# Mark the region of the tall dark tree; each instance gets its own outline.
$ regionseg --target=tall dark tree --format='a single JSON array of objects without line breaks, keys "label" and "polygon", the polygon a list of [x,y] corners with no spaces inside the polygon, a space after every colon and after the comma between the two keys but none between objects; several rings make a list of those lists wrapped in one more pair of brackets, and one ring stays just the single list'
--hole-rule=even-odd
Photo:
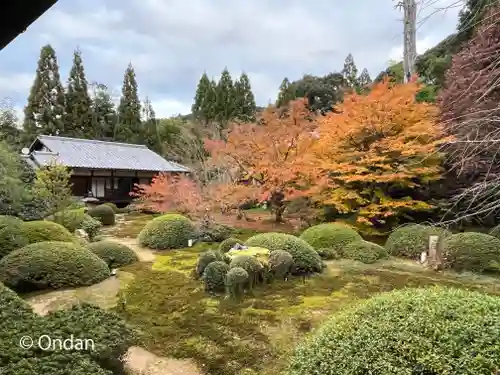
[{"label": "tall dark tree", "polygon": [[88,85],[85,74],[82,60],[81,51],[77,50],[74,53],[72,69],[70,71],[66,93],[66,110],[64,134],[66,136],[81,138],[91,138],[94,134],[92,127],[92,121],[91,100],[88,91]]},{"label": "tall dark tree", "polygon": [[355,89],[357,86],[357,81],[358,71],[354,61],[354,59],[351,53],[349,53],[345,60],[344,65],[342,72],[342,74],[346,82],[348,87]]},{"label": "tall dark tree", "polygon": [[226,128],[229,122],[234,118],[236,101],[233,81],[229,72],[226,67],[222,73],[219,81],[216,88],[216,97],[215,114],[220,130]]},{"label": "tall dark tree", "polygon": [[159,137],[158,126],[158,120],[157,118],[151,102],[147,97],[143,104],[142,108],[143,116],[142,116],[144,132],[144,138],[142,143],[146,145],[150,149],[158,153],[161,153],[162,149]]},{"label": "tall dark tree", "polygon": [[135,72],[131,63],[127,67],[124,77],[122,89],[122,94],[117,112],[118,116],[118,122],[115,134],[115,140],[123,142],[128,142],[135,143],[139,142],[142,137],[141,114],[141,105],[138,93],[138,87]]},{"label": "tall dark tree", "polygon": [[363,87],[370,84],[372,81],[372,80],[367,69],[365,67],[358,78],[358,86]]},{"label": "tall dark tree", "polygon": [[206,73],[203,73],[198,84],[194,100],[192,107],[192,113],[195,119],[201,122],[206,125],[213,120],[213,116],[215,101],[214,88],[211,82]]},{"label": "tall dark tree", "polygon": [[98,83],[92,83],[91,126],[92,133],[89,138],[101,140],[111,140],[115,139],[115,130],[117,123],[117,116],[115,106],[108,91],[108,89],[105,85]]},{"label": "tall dark tree", "polygon": [[41,50],[34,82],[31,89],[27,104],[24,110],[25,117],[23,127],[30,139],[39,134],[52,135],[64,134],[65,95],[63,87],[60,80],[59,68],[55,51],[50,45],[45,45]]},{"label": "tall dark tree", "polygon": [[249,78],[246,73],[243,72],[240,77],[235,83],[234,87],[235,99],[235,118],[240,121],[245,122],[251,122],[255,120],[256,108],[255,98],[252,90]]},{"label": "tall dark tree", "polygon": [[279,107],[285,106],[287,105],[289,101],[296,99],[295,86],[291,84],[287,77],[285,77],[282,82],[279,88],[279,91],[276,103],[276,106]]}]

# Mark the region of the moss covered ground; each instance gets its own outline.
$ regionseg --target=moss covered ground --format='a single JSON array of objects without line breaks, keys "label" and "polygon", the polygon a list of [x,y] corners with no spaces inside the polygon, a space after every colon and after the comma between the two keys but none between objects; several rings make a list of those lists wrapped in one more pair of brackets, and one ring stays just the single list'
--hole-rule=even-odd
[{"label": "moss covered ground", "polygon": [[204,292],[202,284],[190,276],[199,254],[212,246],[205,244],[199,244],[193,247],[164,253],[158,256],[154,264],[141,263],[129,266],[123,269],[136,275],[126,291],[126,309],[119,312],[131,323],[139,327],[143,333],[142,346],[158,355],[182,358],[193,358],[207,374],[220,375],[234,375],[244,369],[251,369],[262,375],[279,373],[287,363],[286,359],[293,346],[311,330],[319,326],[328,316],[360,299],[369,297],[377,293],[405,287],[421,287],[438,284],[478,290],[488,293],[500,295],[500,280],[471,274],[437,273],[425,270],[411,262],[393,259],[369,265],[343,260],[329,262],[325,273],[305,279],[297,278],[256,288],[238,304],[221,296],[211,297]]}]

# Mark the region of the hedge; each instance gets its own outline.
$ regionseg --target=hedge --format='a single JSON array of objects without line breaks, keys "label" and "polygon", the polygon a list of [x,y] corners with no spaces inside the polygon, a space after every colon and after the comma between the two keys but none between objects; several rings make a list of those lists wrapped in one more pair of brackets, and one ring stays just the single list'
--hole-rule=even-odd
[{"label": "hedge", "polygon": [[489,270],[500,271],[500,239],[487,234],[471,232],[465,232],[452,235],[444,240],[443,245],[443,250],[446,266],[450,267],[458,271],[466,271],[481,272]]},{"label": "hedge", "polygon": [[422,252],[428,250],[429,240],[429,236],[436,236],[447,237],[451,235],[450,232],[442,228],[435,227],[418,224],[413,224],[398,228],[391,233],[386,242],[385,247],[390,255],[397,256],[406,257],[414,259],[419,258]]},{"label": "hedge", "polygon": [[97,255],[110,267],[121,267],[139,261],[137,254],[129,247],[114,241],[106,240],[95,242],[88,245],[88,247],[91,251]]},{"label": "hedge", "polygon": [[323,268],[323,263],[320,257],[313,247],[303,240],[292,235],[288,234],[269,232],[271,233],[262,233],[249,238],[245,243],[247,246],[267,248],[270,251],[281,250],[289,252],[292,256],[294,261],[294,274],[305,274],[317,272],[321,272]]},{"label": "hedge", "polygon": [[88,210],[88,215],[97,219],[104,225],[107,226],[116,224],[115,223],[115,213],[112,208],[108,205],[104,204],[102,204]]},{"label": "hedge", "polygon": [[65,242],[50,241],[35,243],[14,251],[0,260],[0,281],[16,290],[27,291],[51,288],[55,289],[64,287],[92,285],[107,278],[110,274],[107,265],[99,257],[88,250],[78,245]]},{"label": "hedge", "polygon": [[348,244],[344,247],[343,254],[344,258],[350,259],[362,262],[362,263],[371,264],[382,258],[386,258],[388,254],[385,248],[377,244],[362,240],[360,241],[355,241]]},{"label": "hedge", "polygon": [[108,206],[112,209],[115,214],[120,212],[120,211],[116,205],[115,203],[111,202],[107,202],[102,204]]},{"label": "hedge", "polygon": [[344,247],[350,242],[362,240],[362,237],[353,229],[343,224],[331,223],[325,223],[310,227],[303,232],[300,237],[302,239],[311,245],[314,249],[329,248],[341,254]]},{"label": "hedge", "polygon": [[244,242],[240,240],[232,237],[231,237],[222,241],[219,246],[219,250],[223,253],[224,253],[228,252],[231,248],[237,244],[241,244]]},{"label": "hedge", "polygon": [[23,221],[15,217],[10,216],[6,216],[0,215],[0,259],[8,254],[12,251],[27,245],[29,241],[24,232],[22,228]]},{"label": "hedge", "polygon": [[49,241],[72,242],[76,242],[77,238],[64,227],[57,223],[50,221],[32,221],[28,222],[24,222],[22,226],[23,231],[27,238],[30,244],[41,242]]},{"label": "hedge", "polygon": [[193,238],[195,231],[194,225],[192,223],[189,219],[181,215],[175,214],[167,214],[158,217],[150,221],[141,231],[138,237],[138,240],[141,245],[154,249],[173,249],[188,247],[188,240]]},{"label": "hedge", "polygon": [[338,375],[369,374],[399,375],[404,374],[436,374],[491,375],[498,369],[500,354],[500,298],[469,291],[435,287],[427,289],[407,289],[381,294],[336,314],[307,340],[299,345],[290,360],[286,375],[313,375],[334,374]]}]

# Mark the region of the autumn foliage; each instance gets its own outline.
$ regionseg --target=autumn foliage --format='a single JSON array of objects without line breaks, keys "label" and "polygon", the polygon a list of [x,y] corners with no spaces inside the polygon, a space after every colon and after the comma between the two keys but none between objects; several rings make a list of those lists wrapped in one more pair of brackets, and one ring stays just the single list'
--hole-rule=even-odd
[{"label": "autumn foliage", "polygon": [[413,199],[410,192],[442,177],[440,165],[442,156],[436,150],[442,139],[442,129],[435,123],[438,112],[436,107],[427,103],[416,103],[415,96],[420,88],[416,82],[400,85],[391,85],[386,81],[375,85],[367,95],[350,95],[336,108],[338,113],[331,113],[317,120],[319,138],[311,150],[310,157],[317,183],[324,189],[317,199],[320,203],[332,205],[341,213],[358,213],[358,221],[370,225],[384,222],[389,218],[406,211],[430,209],[429,203]]},{"label": "autumn foliage", "polygon": [[193,179],[186,175],[160,174],[154,177],[151,184],[137,184],[131,195],[136,198],[136,206],[140,209],[149,210],[159,212],[178,212],[186,215],[200,213],[204,211],[207,207],[204,203],[203,194],[199,186]]},{"label": "autumn foliage", "polygon": [[225,168],[231,176],[229,184],[243,196],[248,192],[247,198],[255,197],[258,190],[260,200],[268,201],[276,214],[276,220],[280,220],[287,201],[300,196],[307,195],[310,188],[308,171],[304,167],[305,156],[316,139],[313,132],[315,125],[310,117],[310,113],[307,109],[305,99],[291,102],[287,110],[270,107],[264,112],[259,122],[255,124],[234,125],[228,133],[226,140],[206,140],[206,149],[211,153],[211,161],[214,166]]}]

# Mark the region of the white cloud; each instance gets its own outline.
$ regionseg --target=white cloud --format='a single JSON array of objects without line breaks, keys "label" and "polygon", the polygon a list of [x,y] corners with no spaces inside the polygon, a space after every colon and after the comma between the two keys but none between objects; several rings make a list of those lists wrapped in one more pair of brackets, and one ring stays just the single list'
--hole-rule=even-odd
[{"label": "white cloud", "polygon": [[6,97],[10,97],[20,91],[28,93],[33,83],[34,78],[34,74],[24,73],[13,73],[15,74],[4,75],[0,76],[0,100]]},{"label": "white cloud", "polygon": [[161,118],[173,116],[180,114],[183,115],[191,113],[191,103],[187,102],[183,102],[178,100],[165,98],[163,99],[151,100],[151,103],[156,114],[156,118]]}]

